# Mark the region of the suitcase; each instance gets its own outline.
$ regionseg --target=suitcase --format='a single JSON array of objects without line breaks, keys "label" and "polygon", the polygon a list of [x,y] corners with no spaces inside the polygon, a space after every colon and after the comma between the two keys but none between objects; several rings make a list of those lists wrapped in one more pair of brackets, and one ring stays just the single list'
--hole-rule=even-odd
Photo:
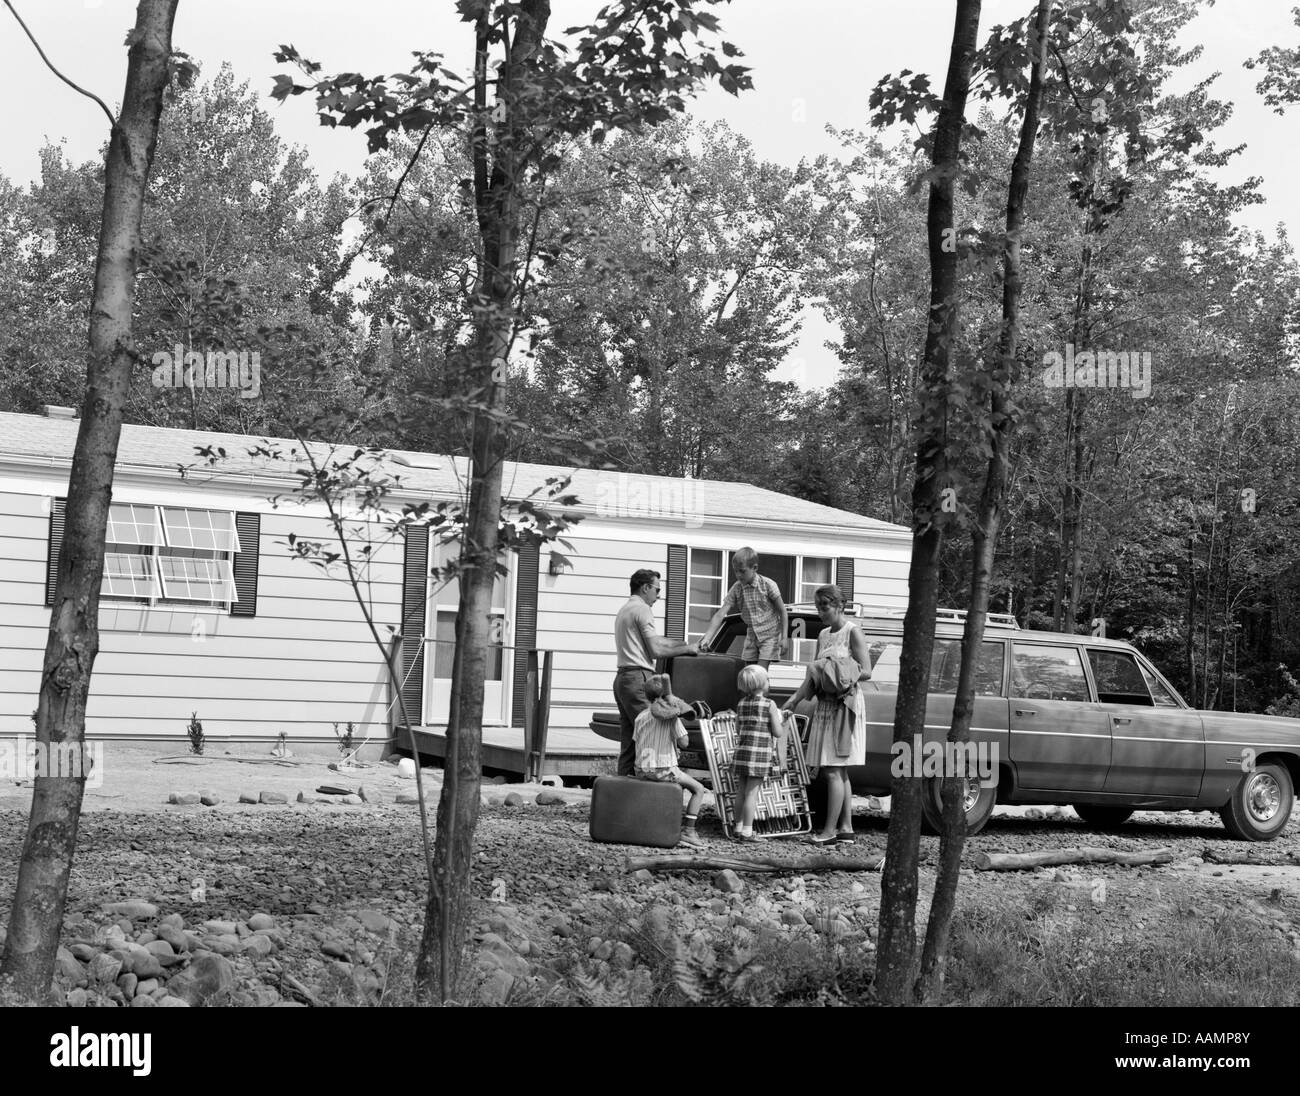
[{"label": "suitcase", "polygon": [[669,848],[676,846],[680,838],[683,809],[683,791],[678,784],[649,781],[628,777],[606,775],[596,778],[593,787],[589,820],[590,836],[592,841]]}]

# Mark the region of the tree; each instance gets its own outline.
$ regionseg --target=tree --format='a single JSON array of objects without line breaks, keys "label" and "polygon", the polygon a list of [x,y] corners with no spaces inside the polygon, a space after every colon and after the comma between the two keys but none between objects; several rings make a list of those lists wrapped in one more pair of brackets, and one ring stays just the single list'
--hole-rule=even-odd
[{"label": "tree", "polygon": [[[291,46],[282,47],[276,59],[297,64],[314,79],[308,86],[281,75],[273,94],[280,98],[315,91],[317,111],[327,124],[367,125],[371,151],[382,149],[396,133],[456,132],[466,144],[473,175],[463,182],[476,218],[478,247],[468,297],[469,337],[458,358],[465,383],[459,406],[470,422],[470,491],[461,540],[462,575],[451,686],[446,779],[438,807],[434,873],[417,971],[418,985],[447,1002],[459,992],[469,904],[469,879],[479,795],[481,725],[492,585],[496,575],[503,464],[510,431],[506,400],[510,357],[522,316],[521,252],[529,247],[521,214],[525,203],[561,165],[556,149],[563,139],[586,135],[599,144],[609,132],[665,122],[702,80],[713,78],[733,94],[750,83],[743,67],[721,64],[711,52],[690,53],[687,42],[718,30],[717,17],[676,0],[623,0],[602,10],[592,25],[578,29],[574,50],[546,37],[550,0],[458,0],[457,9],[474,34],[474,70],[467,82],[445,67],[437,54],[419,53],[413,71],[389,78],[348,74],[325,78]],[[739,52],[724,41],[722,51],[729,58]]]},{"label": "tree", "polygon": [[[172,52],[172,31],[178,0],[140,0],[134,28],[128,36],[128,66],[122,109],[115,120],[105,106],[112,128],[106,160],[106,182],[90,320],[86,387],[70,476],[63,542],[44,661],[36,727],[38,750],[55,743],[78,750],[84,745],[86,701],[98,645],[98,605],[115,459],[136,350],[132,339],[132,309],[144,204],[166,90],[174,71],[192,74],[192,66]],[[84,777],[44,775],[36,778],[30,818],[11,911],[0,980],[25,997],[36,1000],[48,990],[52,978],[84,790]]]}]

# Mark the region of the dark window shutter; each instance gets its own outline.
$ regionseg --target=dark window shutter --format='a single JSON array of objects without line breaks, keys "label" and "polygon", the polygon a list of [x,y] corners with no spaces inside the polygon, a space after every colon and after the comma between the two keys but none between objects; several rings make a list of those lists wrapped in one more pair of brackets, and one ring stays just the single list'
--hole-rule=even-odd
[{"label": "dark window shutter", "polygon": [[237,599],[231,603],[230,616],[256,616],[257,610],[260,540],[260,515],[255,513],[239,512],[234,516],[241,549],[233,558],[233,572]]},{"label": "dark window shutter", "polygon": [[540,556],[540,549],[537,543],[521,545],[518,551],[518,566],[515,605],[513,682],[512,693],[512,726],[524,727],[528,660],[528,651],[536,645]]},{"label": "dark window shutter", "polygon": [[[423,721],[423,692],[424,652],[421,641],[425,633],[426,621],[429,534],[427,527],[408,526],[405,532],[403,590],[401,625],[401,673],[403,682],[402,695],[407,718],[417,726]],[[394,717],[398,722],[401,718],[400,709]]]},{"label": "dark window shutter", "polygon": [[666,638],[678,641],[684,641],[686,633],[686,608],[688,547],[683,545],[667,545],[666,612],[665,630]]},{"label": "dark window shutter", "polygon": [[836,576],[835,583],[839,588],[847,602],[855,601],[854,586],[854,559],[850,557],[838,557],[836,565]]},{"label": "dark window shutter", "polygon": [[52,500],[49,518],[49,534],[47,548],[47,565],[45,605],[53,606],[61,552],[64,537],[66,498],[57,498]]}]

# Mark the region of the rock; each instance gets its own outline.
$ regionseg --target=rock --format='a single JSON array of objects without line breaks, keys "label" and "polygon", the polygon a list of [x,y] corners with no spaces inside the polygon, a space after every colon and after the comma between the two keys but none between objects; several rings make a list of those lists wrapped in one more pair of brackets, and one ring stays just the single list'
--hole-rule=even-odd
[{"label": "rock", "polygon": [[157,934],[148,930],[141,930],[135,934],[135,942],[141,945],[146,945],[158,939]]},{"label": "rock", "polygon": [[124,942],[130,935],[134,931],[134,927],[132,923],[128,918],[120,917],[115,924],[121,931]]},{"label": "rock", "polygon": [[646,869],[639,869],[633,874],[633,878],[643,882],[648,882],[653,881],[654,877],[653,873]]},{"label": "rock", "polygon": [[238,796],[238,802],[242,804],[255,804],[259,802],[258,797],[255,793],[247,792],[240,792]]},{"label": "rock", "polygon": [[394,929],[395,924],[391,918],[377,911],[371,910],[364,910],[356,915],[362,926],[368,931],[379,936],[386,936]]},{"label": "rock", "polygon": [[744,883],[733,869],[728,868],[716,873],[713,878],[713,884],[715,888],[729,894],[737,894],[743,891]]},{"label": "rock", "polygon": [[162,966],[157,956],[151,954],[135,955],[131,970],[141,980],[158,976],[162,971]]},{"label": "rock", "polygon": [[395,802],[399,805],[418,805],[420,801],[418,796],[404,793],[399,793],[396,797]]},{"label": "rock", "polygon": [[74,1007],[78,1008],[85,1007],[88,1003],[90,995],[86,989],[82,988],[74,988],[67,993],[66,1000],[67,1007]]},{"label": "rock", "polygon": [[278,805],[283,805],[288,803],[288,797],[284,793],[273,791],[262,791],[259,795],[259,802],[263,804]]},{"label": "rock", "polygon": [[55,960],[55,973],[59,980],[72,988],[79,988],[88,985],[88,977],[86,971],[71,950],[61,946],[57,948]]},{"label": "rock", "polygon": [[504,1005],[508,999],[515,983],[515,978],[508,972],[502,969],[494,969],[484,980],[479,987],[478,994],[481,1001],[487,1005]]},{"label": "rock", "polygon": [[136,995],[151,995],[158,989],[161,984],[157,978],[150,978],[139,980],[135,988]]},{"label": "rock", "polygon": [[495,785],[504,785],[508,783],[508,779],[503,775],[497,775],[492,778],[492,783]]},{"label": "rock", "polygon": [[135,974],[131,973],[125,973],[118,976],[116,983],[124,997],[128,1000],[134,996],[136,992],[139,980]]},{"label": "rock", "polygon": [[[371,793],[367,792],[366,788],[363,785],[358,787],[357,795],[363,802],[368,803],[372,802]],[[373,801],[378,801],[377,799]]]},{"label": "rock", "polygon": [[874,796],[867,797],[867,801],[866,805],[868,810],[879,811],[883,809],[882,804],[880,799]]},{"label": "rock", "polygon": [[416,772],[415,762],[409,758],[403,758],[398,762],[397,773],[398,777],[402,779],[414,779]]},{"label": "rock", "polygon": [[123,964],[119,958],[107,953],[101,953],[94,958],[90,965],[90,977],[96,982],[102,984],[113,984],[121,972]]},{"label": "rock", "polygon": [[803,912],[792,906],[787,906],[781,911],[780,919],[782,924],[790,927],[806,925],[807,921]]},{"label": "rock", "polygon": [[170,945],[174,953],[188,951],[190,947],[190,940],[188,935],[175,926],[169,925],[160,925],[158,931],[159,940],[154,943],[165,942]]},{"label": "rock", "polygon": [[149,996],[143,996],[137,995],[131,999],[131,1007],[135,1008],[158,1007],[158,1002]]},{"label": "rock", "polygon": [[342,960],[347,961],[349,957],[349,953],[346,947],[342,942],[335,940],[327,940],[321,943],[320,949],[322,953],[328,956]]},{"label": "rock", "polygon": [[165,916],[159,920],[159,924],[160,928],[164,926],[174,928],[179,930],[184,928],[184,921],[182,915],[174,913]]},{"label": "rock", "polygon": [[363,805],[364,801],[360,795],[352,793],[346,795],[341,798],[340,802],[345,805]]},{"label": "rock", "polygon": [[164,939],[157,939],[147,944],[143,945],[147,951],[160,959],[170,959],[175,957],[175,950],[172,944],[168,941]]},{"label": "rock", "polygon": [[600,960],[609,960],[613,954],[615,945],[612,941],[603,940],[592,954],[593,958]]},{"label": "rock", "polygon": [[167,995],[157,1001],[157,1007],[190,1007],[189,1001],[175,996]]},{"label": "rock", "polygon": [[90,945],[83,943],[74,943],[69,949],[72,955],[77,959],[83,962],[91,962],[98,953],[97,949]]},{"label": "rock", "polygon": [[231,956],[239,953],[242,948],[242,938],[233,933],[206,938],[204,943],[207,949],[219,956]]},{"label": "rock", "polygon": [[200,801],[200,797],[196,794],[190,793],[182,794],[173,792],[168,795],[167,803],[174,805],[198,805]]},{"label": "rock", "polygon": [[205,806],[211,807],[220,804],[222,800],[216,793],[209,792],[200,795],[200,803]]},{"label": "rock", "polygon": [[235,987],[235,969],[228,960],[218,955],[204,955],[195,959],[188,970],[173,977],[168,984],[169,991],[182,997],[191,1005],[211,1002],[219,1003],[223,996]]},{"label": "rock", "polygon": [[519,807],[524,805],[525,801],[522,795],[517,792],[512,792],[507,794],[504,800],[504,804],[509,807]]},{"label": "rock", "polygon": [[236,924],[233,920],[215,919],[204,921],[202,926],[205,931],[219,935],[233,935],[236,931]]},{"label": "rock", "polygon": [[563,806],[567,803],[563,796],[548,790],[539,793],[536,798],[536,804],[543,806]]},{"label": "rock", "polygon": [[115,917],[125,918],[129,920],[148,920],[157,916],[157,906],[149,902],[141,900],[129,900],[107,904],[103,907],[105,912]]},{"label": "rock", "polygon": [[311,802],[303,791],[299,791],[296,798],[296,802],[301,803],[307,803]]},{"label": "rock", "polygon": [[263,930],[274,929],[276,925],[275,919],[271,915],[264,913],[256,913],[246,920],[248,927],[255,932]]},{"label": "rock", "polygon": [[635,960],[635,953],[630,945],[625,942],[619,942],[614,948],[610,960],[612,965],[620,969],[631,969]]},{"label": "rock", "polygon": [[1041,821],[1046,818],[1045,812],[1037,807],[1030,807],[1025,812],[1024,817],[1029,820]]},{"label": "rock", "polygon": [[243,944],[243,954],[249,955],[255,958],[264,958],[270,955],[274,949],[274,944],[267,936],[260,934],[255,934],[248,937]]}]

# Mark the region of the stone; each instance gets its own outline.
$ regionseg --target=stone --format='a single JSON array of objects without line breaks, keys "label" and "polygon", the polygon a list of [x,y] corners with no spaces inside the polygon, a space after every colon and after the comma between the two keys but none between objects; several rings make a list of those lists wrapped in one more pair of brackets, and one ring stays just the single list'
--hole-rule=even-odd
[{"label": "stone", "polygon": [[349,957],[348,950],[342,942],[335,940],[327,940],[321,943],[320,949],[323,954],[340,960],[347,961]]},{"label": "stone", "polygon": [[196,794],[190,793],[180,794],[182,793],[171,792],[167,800],[168,804],[177,805],[198,805],[200,801],[200,797]]},{"label": "stone", "polygon": [[788,907],[782,910],[780,917],[781,923],[784,925],[793,927],[806,925],[807,921],[803,913],[794,907]]},{"label": "stone", "polygon": [[363,785],[358,787],[357,794],[360,799],[365,803],[369,803],[373,801],[378,801],[377,797],[372,800],[373,793],[368,793],[366,788]]},{"label": "stone", "polygon": [[228,935],[236,933],[236,924],[233,920],[216,919],[204,921],[202,928],[206,931],[214,934],[223,935]]},{"label": "stone", "polygon": [[116,983],[125,998],[130,999],[135,995],[139,980],[137,976],[133,973],[126,973],[119,975]]},{"label": "stone", "polygon": [[564,806],[566,802],[565,798],[553,791],[546,790],[539,793],[536,798],[536,804],[543,806]]},{"label": "stone", "polygon": [[55,973],[58,978],[72,988],[79,988],[88,985],[88,977],[86,971],[71,950],[61,946],[57,948],[55,960]]},{"label": "stone", "polygon": [[130,921],[139,920],[148,920],[157,916],[157,906],[152,903],[141,900],[128,900],[104,905],[104,911],[116,918],[125,918]]},{"label": "stone", "polygon": [[1030,807],[1025,812],[1024,817],[1029,820],[1033,820],[1037,821],[1044,820],[1046,816],[1044,811],[1035,807]]},{"label": "stone", "polygon": [[635,960],[635,953],[631,946],[625,942],[620,942],[615,945],[610,961],[612,965],[620,969],[631,969]]},{"label": "stone", "polygon": [[285,793],[273,791],[262,791],[259,795],[259,801],[261,804],[278,805],[284,805],[288,803],[288,798]]},{"label": "stone", "polygon": [[653,873],[646,869],[639,869],[633,874],[633,878],[643,882],[648,882],[653,881],[654,877]]},{"label": "stone", "polygon": [[90,945],[83,943],[74,943],[69,949],[72,955],[77,959],[83,962],[91,962],[98,953],[97,949]]},{"label": "stone", "polygon": [[193,995],[185,994],[186,999],[192,1004],[212,1002],[233,989],[235,984],[235,970],[230,961],[219,955],[207,955],[196,958],[186,972],[173,978],[169,983],[169,991],[178,992],[177,980],[183,976],[188,978],[188,987]]},{"label": "stone", "polygon": [[395,924],[391,918],[377,911],[371,910],[363,910],[357,914],[357,918],[366,930],[378,936],[387,936],[393,929]]},{"label": "stone", "polygon": [[200,795],[200,803],[205,806],[211,807],[220,804],[223,800],[215,793],[209,792]]},{"label": "stone", "polygon": [[260,934],[255,934],[248,937],[243,943],[243,954],[249,955],[255,958],[264,958],[270,955],[274,949],[274,944],[267,936]]},{"label": "stone", "polygon": [[93,959],[90,965],[90,977],[99,984],[110,984],[114,982],[122,970],[122,961],[114,955],[102,952]]},{"label": "stone", "polygon": [[592,954],[593,958],[597,960],[609,960],[613,954],[615,945],[612,941],[603,940]]},{"label": "stone", "polygon": [[256,913],[246,920],[248,927],[255,932],[275,928],[276,924],[274,917],[265,913]]},{"label": "stone", "polygon": [[512,792],[507,794],[504,800],[504,804],[509,807],[519,807],[524,805],[525,801],[522,795],[517,792]]},{"label": "stone", "polygon": [[125,942],[134,931],[134,927],[132,923],[128,918],[120,917],[116,923],[117,927],[121,930],[122,937]]},{"label": "stone", "polygon": [[416,772],[415,762],[409,758],[403,758],[398,762],[397,771],[398,777],[402,779],[414,779]]},{"label": "stone", "polygon": [[157,978],[150,978],[139,980],[135,988],[136,995],[152,995],[160,987],[161,983]]},{"label": "stone", "polygon": [[236,934],[228,934],[205,938],[204,945],[207,949],[218,956],[229,956],[237,954],[242,949],[242,941]]},{"label": "stone", "polygon": [[365,801],[359,794],[351,793],[342,797],[339,801],[344,805],[363,805]]},{"label": "stone", "polygon": [[481,1001],[487,1005],[504,1005],[508,999],[515,983],[515,978],[508,972],[502,969],[494,969],[484,980],[479,988],[478,994]]},{"label": "stone", "polygon": [[259,802],[258,797],[255,793],[247,792],[240,792],[238,796],[238,802],[242,804],[255,804]]},{"label": "stone", "polygon": [[744,883],[733,869],[728,868],[716,873],[713,878],[713,884],[715,888],[729,894],[737,894],[743,891]]},{"label": "stone", "polygon": [[418,796],[404,793],[399,793],[396,797],[395,802],[399,805],[418,805],[420,801]]},{"label": "stone", "polygon": [[131,1007],[135,1008],[158,1007],[158,1002],[148,995],[143,996],[137,995],[131,999]]},{"label": "stone", "polygon": [[162,939],[157,939],[143,945],[147,951],[160,959],[175,957],[175,950],[172,944],[166,940]]},{"label": "stone", "polygon": [[508,783],[508,779],[503,775],[497,775],[492,778],[492,783],[495,785],[504,785]]},{"label": "stone", "polygon": [[135,935],[135,942],[141,945],[146,945],[158,939],[157,934],[148,930],[142,930]]},{"label": "stone", "polygon": [[158,976],[162,971],[162,966],[157,956],[149,954],[135,956],[131,969],[138,979],[145,979]]},{"label": "stone", "polygon": [[83,988],[74,988],[67,993],[66,1000],[67,1007],[85,1007],[88,1003],[90,996],[89,992]]},{"label": "stone", "polygon": [[175,996],[167,995],[157,1001],[157,1007],[190,1007],[189,1001]]},{"label": "stone", "polygon": [[160,925],[158,929],[158,939],[155,943],[165,942],[170,945],[174,954],[190,950],[190,936],[173,925]]},{"label": "stone", "polygon": [[174,928],[179,930],[184,928],[184,921],[183,916],[177,913],[173,913],[165,916],[159,920],[159,924],[160,928],[164,926]]},{"label": "stone", "polygon": [[303,791],[299,791],[296,798],[296,802],[301,803],[307,803],[311,802]]}]

